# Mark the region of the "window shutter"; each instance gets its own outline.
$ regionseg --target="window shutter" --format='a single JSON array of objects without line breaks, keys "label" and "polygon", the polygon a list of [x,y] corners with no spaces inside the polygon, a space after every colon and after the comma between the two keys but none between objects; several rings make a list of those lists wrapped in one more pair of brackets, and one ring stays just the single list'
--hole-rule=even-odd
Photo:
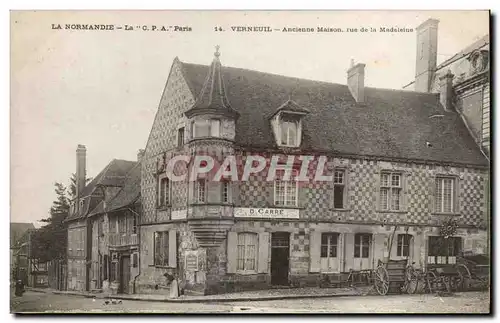
[{"label": "window shutter", "polygon": [[382,261],[384,257],[384,253],[386,250],[385,242],[386,240],[386,234],[374,234],[374,263],[376,267],[378,263],[378,259]]},{"label": "window shutter", "polygon": [[394,259],[395,258],[397,257],[397,253],[398,239],[399,234],[396,232],[394,235],[390,256],[390,258]]},{"label": "window shutter", "polygon": [[321,232],[316,231],[312,231],[310,235],[310,246],[309,250],[310,254],[310,272],[320,272],[321,264],[320,256],[321,244]]},{"label": "window shutter", "polygon": [[376,187],[375,192],[376,196],[374,200],[375,200],[376,205],[375,206],[375,210],[381,210],[380,203],[381,205],[380,199],[380,195],[381,177],[381,173],[380,171],[376,174],[375,179],[375,183]]},{"label": "window shutter", "polygon": [[345,262],[345,271],[348,271],[353,268],[354,260],[354,233],[345,233],[345,240],[344,238],[345,244],[345,258],[344,256]]},{"label": "window shutter", "polygon": [[401,209],[404,211],[407,211],[408,207],[407,208],[408,202],[409,192],[407,192],[407,188],[408,186],[407,184],[409,180],[408,177],[412,175],[410,174],[406,174],[403,172],[401,176],[402,176],[402,184],[401,182],[402,188],[402,205]]},{"label": "window shutter", "polygon": [[430,190],[430,197],[429,202],[430,200],[429,210],[433,213],[438,211],[436,208],[436,183],[437,179],[436,177],[432,177],[430,182],[431,186],[429,192]]},{"label": "window shutter", "polygon": [[177,257],[176,259],[177,254],[176,235],[176,230],[170,230],[169,233],[169,242],[168,246],[169,250],[169,254],[168,261],[169,267],[176,268],[177,262]]},{"label": "window shutter", "polygon": [[259,242],[258,257],[258,272],[261,273],[267,273],[268,271],[269,249],[269,233],[267,232],[262,232],[264,233],[259,233],[259,239],[258,244]]},{"label": "window shutter", "polygon": [[236,272],[237,264],[237,232],[228,232],[227,245],[227,273],[234,273]]}]

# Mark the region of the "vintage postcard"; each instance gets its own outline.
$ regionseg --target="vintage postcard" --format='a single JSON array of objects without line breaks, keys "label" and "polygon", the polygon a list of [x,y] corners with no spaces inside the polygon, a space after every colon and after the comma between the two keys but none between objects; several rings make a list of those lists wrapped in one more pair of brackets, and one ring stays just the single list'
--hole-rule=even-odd
[{"label": "vintage postcard", "polygon": [[490,11],[79,11],[10,11],[11,127],[10,307],[12,313],[181,313],[490,313],[490,219],[491,215],[490,146]]}]

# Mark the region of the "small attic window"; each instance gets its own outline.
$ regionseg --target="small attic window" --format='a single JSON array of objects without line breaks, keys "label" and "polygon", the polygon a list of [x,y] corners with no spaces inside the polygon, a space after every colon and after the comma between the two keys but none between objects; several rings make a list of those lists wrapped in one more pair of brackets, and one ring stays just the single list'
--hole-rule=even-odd
[{"label": "small attic window", "polygon": [[300,140],[300,119],[296,116],[292,116],[284,113],[279,116],[280,138],[280,145],[288,147],[298,147]]}]

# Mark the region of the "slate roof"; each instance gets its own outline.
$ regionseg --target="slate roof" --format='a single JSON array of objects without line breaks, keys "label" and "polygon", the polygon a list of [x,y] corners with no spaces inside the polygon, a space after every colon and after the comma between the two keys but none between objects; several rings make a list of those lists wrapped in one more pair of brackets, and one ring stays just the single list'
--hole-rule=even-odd
[{"label": "slate roof", "polygon": [[25,223],[11,222],[10,225],[10,246],[13,247],[19,239],[21,239],[25,233],[29,230],[35,229],[35,227],[33,223]]},{"label": "slate roof", "polygon": [[[486,161],[457,113],[446,111],[440,106],[438,94],[420,93],[411,91],[365,88],[366,103],[360,104],[356,103],[346,85],[295,78],[232,67],[221,67],[228,99],[232,107],[241,114],[236,123],[236,143],[246,148],[277,148],[268,118],[288,99],[292,99],[298,106],[309,111],[303,120],[303,128],[302,151],[325,152],[369,156],[373,156],[479,165],[487,165]],[[209,66],[181,62],[184,76],[195,98],[200,92],[208,71]],[[428,117],[441,113],[445,117],[435,118]],[[428,147],[427,142],[431,143],[433,147]]]},{"label": "slate roof", "polygon": [[118,192],[107,204],[106,208],[104,208],[104,204],[102,201],[98,204],[96,208],[89,213],[89,217],[96,215],[101,213],[114,211],[131,205],[135,203],[139,199],[141,191],[140,183],[141,181],[141,163],[139,162],[133,167],[127,175],[125,182],[123,186]]},{"label": "slate roof", "polygon": [[82,192],[81,197],[85,197],[83,206],[78,213],[70,214],[65,221],[69,221],[79,219],[84,217],[92,210],[97,207],[100,202],[101,197],[91,196],[92,193],[97,186],[109,186],[120,187],[124,185],[125,183],[127,173],[135,166],[137,165],[137,162],[117,159],[113,159],[91,182],[87,184]]}]

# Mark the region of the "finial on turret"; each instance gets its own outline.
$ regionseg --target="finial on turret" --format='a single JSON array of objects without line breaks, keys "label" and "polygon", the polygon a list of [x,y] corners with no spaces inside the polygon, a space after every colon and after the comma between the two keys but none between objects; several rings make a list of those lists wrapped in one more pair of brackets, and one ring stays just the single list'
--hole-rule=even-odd
[{"label": "finial on turret", "polygon": [[354,59],[351,58],[350,64],[350,68],[354,67]]},{"label": "finial on turret", "polygon": [[215,51],[214,56],[218,58],[220,55],[220,51],[219,53],[220,46],[218,45],[215,46],[216,52]]}]

